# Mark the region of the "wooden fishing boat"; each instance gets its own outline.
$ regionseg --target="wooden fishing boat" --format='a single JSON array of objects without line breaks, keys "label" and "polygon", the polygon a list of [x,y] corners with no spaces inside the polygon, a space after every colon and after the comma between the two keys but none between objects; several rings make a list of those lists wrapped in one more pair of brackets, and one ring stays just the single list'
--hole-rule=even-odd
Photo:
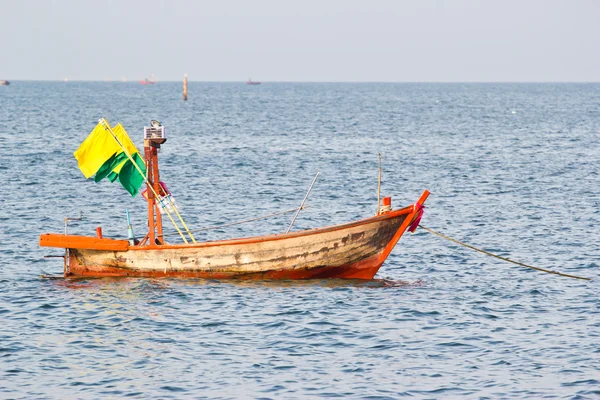
[{"label": "wooden fishing boat", "polygon": [[171,244],[164,241],[161,206],[165,199],[165,188],[159,181],[158,150],[166,138],[157,139],[149,138],[144,139],[144,156],[147,174],[144,180],[147,186],[148,232],[141,241],[134,241],[132,233],[127,240],[103,238],[100,228],[95,236],[86,236],[50,233],[40,235],[40,246],[65,249],[64,262],[64,276],[106,277],[111,276],[269,279],[350,278],[359,279],[372,279],[406,230],[415,230],[423,213],[423,205],[430,193],[426,190],[414,204],[395,210],[391,209],[391,198],[385,197],[376,215],[349,223],[328,227],[263,236],[197,243],[187,226],[183,223],[191,241],[177,228],[185,243]]}]

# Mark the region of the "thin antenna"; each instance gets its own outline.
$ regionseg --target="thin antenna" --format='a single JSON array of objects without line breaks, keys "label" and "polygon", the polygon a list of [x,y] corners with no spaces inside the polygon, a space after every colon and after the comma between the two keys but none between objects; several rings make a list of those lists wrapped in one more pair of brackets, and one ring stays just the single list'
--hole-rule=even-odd
[{"label": "thin antenna", "polygon": [[285,233],[288,234],[291,229],[300,211],[302,210],[305,203],[312,189],[312,188],[316,181],[320,173],[318,171],[312,182],[300,206],[297,210],[291,223]]},{"label": "thin antenna", "polygon": [[382,170],[382,160],[381,153],[378,153],[379,164],[378,183],[377,195],[378,201],[377,211],[376,215],[378,215],[380,211],[381,203],[381,198],[380,194],[381,190]]}]

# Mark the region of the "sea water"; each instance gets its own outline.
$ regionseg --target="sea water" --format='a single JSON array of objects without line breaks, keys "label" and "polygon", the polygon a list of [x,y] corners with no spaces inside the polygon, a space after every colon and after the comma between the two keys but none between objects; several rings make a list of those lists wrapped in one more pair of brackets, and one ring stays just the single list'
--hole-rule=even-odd
[{"label": "sea water", "polygon": [[[160,82],[154,85],[117,82],[16,82],[0,89],[0,363],[0,398],[327,398],[596,398],[600,397],[600,142],[600,84],[273,83],[251,86],[242,83],[189,83],[189,101],[183,102],[181,83]],[[483,255],[422,230],[404,235],[373,281],[318,280],[297,282],[165,279],[50,279],[62,273],[62,262],[60,249],[38,247],[40,233],[65,231],[65,217],[84,217],[83,221],[69,221],[68,232],[93,236],[100,225],[106,237],[127,239],[126,208],[130,213],[136,237],[146,233],[146,207],[141,195],[133,198],[117,183],[85,181],[72,154],[101,117],[122,123],[141,150],[143,128],[154,118],[166,125],[168,141],[160,149],[161,178],[176,197],[186,223],[200,241],[286,232],[294,213],[238,225],[230,223],[297,208],[317,171],[321,174],[292,230],[327,226],[373,215],[377,209],[378,152],[382,154],[382,196],[391,196],[394,208],[414,203],[425,188],[431,191],[421,225],[492,253],[534,266],[592,278],[586,281],[545,274]],[[169,223],[164,227],[171,243],[182,241]]]}]

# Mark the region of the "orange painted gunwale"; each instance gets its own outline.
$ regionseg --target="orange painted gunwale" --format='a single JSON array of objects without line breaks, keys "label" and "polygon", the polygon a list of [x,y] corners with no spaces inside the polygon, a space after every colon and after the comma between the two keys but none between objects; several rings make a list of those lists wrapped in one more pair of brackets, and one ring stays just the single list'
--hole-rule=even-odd
[{"label": "orange painted gunwale", "polygon": [[126,251],[130,249],[129,244],[127,240],[120,240],[87,236],[46,233],[41,235],[39,245],[42,247],[52,247],[78,249],[104,250],[111,251]]},{"label": "orange painted gunwale", "polygon": [[[307,236],[319,233],[325,233],[345,229],[395,217],[404,214],[415,214],[415,204],[383,214],[365,218],[352,222],[320,228],[311,229],[283,234],[277,234],[244,238],[239,238],[188,244],[167,244],[159,245],[151,244],[144,246],[130,246],[126,240],[120,240],[87,236],[67,235],[47,233],[40,236],[40,246],[64,248],[82,248],[94,250],[136,251],[195,248],[218,246],[233,244],[249,244],[281,240],[289,238]],[[383,259],[385,260],[412,220],[412,218],[407,218],[405,222],[396,235],[385,249]],[[429,194],[429,191],[425,191],[417,203],[423,204]]]},{"label": "orange painted gunwale", "polygon": [[217,246],[233,244],[250,244],[270,241],[274,241],[297,237],[308,236],[319,233],[325,233],[340,230],[371,223],[377,221],[384,220],[405,214],[410,214],[414,212],[414,204],[404,208],[392,211],[388,213],[381,215],[369,217],[359,220],[343,224],[288,233],[289,234],[276,234],[243,238],[228,239],[224,240],[204,242],[192,244],[166,244],[162,245],[132,246],[128,250],[137,251],[167,249],[180,249]]}]

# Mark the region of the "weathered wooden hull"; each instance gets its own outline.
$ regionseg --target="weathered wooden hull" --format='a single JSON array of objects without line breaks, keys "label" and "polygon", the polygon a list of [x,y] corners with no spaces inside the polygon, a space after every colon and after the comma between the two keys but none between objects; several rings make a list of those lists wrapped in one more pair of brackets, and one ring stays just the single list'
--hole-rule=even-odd
[{"label": "weathered wooden hull", "polygon": [[236,278],[281,279],[334,278],[351,278],[372,279],[384,261],[380,256],[407,217],[407,213],[395,217],[371,222],[320,230],[226,242],[216,242],[185,246],[160,246],[140,248],[131,247],[128,251],[114,251],[83,249],[70,249],[69,270],[71,275],[84,276],[122,276]]},{"label": "weathered wooden hull", "polygon": [[253,279],[288,279],[341,278],[372,279],[388,256],[402,235],[422,212],[421,206],[427,196],[427,191],[416,204],[411,206],[354,222],[336,226],[268,236],[189,244],[169,245],[130,246],[127,241],[83,236],[45,234],[40,237],[40,246],[67,248],[68,252],[66,275],[97,277],[114,276],[228,278]]},{"label": "weathered wooden hull", "polygon": [[423,211],[422,206],[430,192],[425,191],[417,203],[404,208],[346,224],[276,235],[189,244],[131,245],[125,240],[108,239],[99,237],[51,234],[40,235],[40,246],[66,248],[68,252],[65,268],[65,275],[98,277],[111,276],[170,277],[265,279],[351,278],[360,279],[372,279],[388,256],[400,238],[410,225],[417,226]]}]

